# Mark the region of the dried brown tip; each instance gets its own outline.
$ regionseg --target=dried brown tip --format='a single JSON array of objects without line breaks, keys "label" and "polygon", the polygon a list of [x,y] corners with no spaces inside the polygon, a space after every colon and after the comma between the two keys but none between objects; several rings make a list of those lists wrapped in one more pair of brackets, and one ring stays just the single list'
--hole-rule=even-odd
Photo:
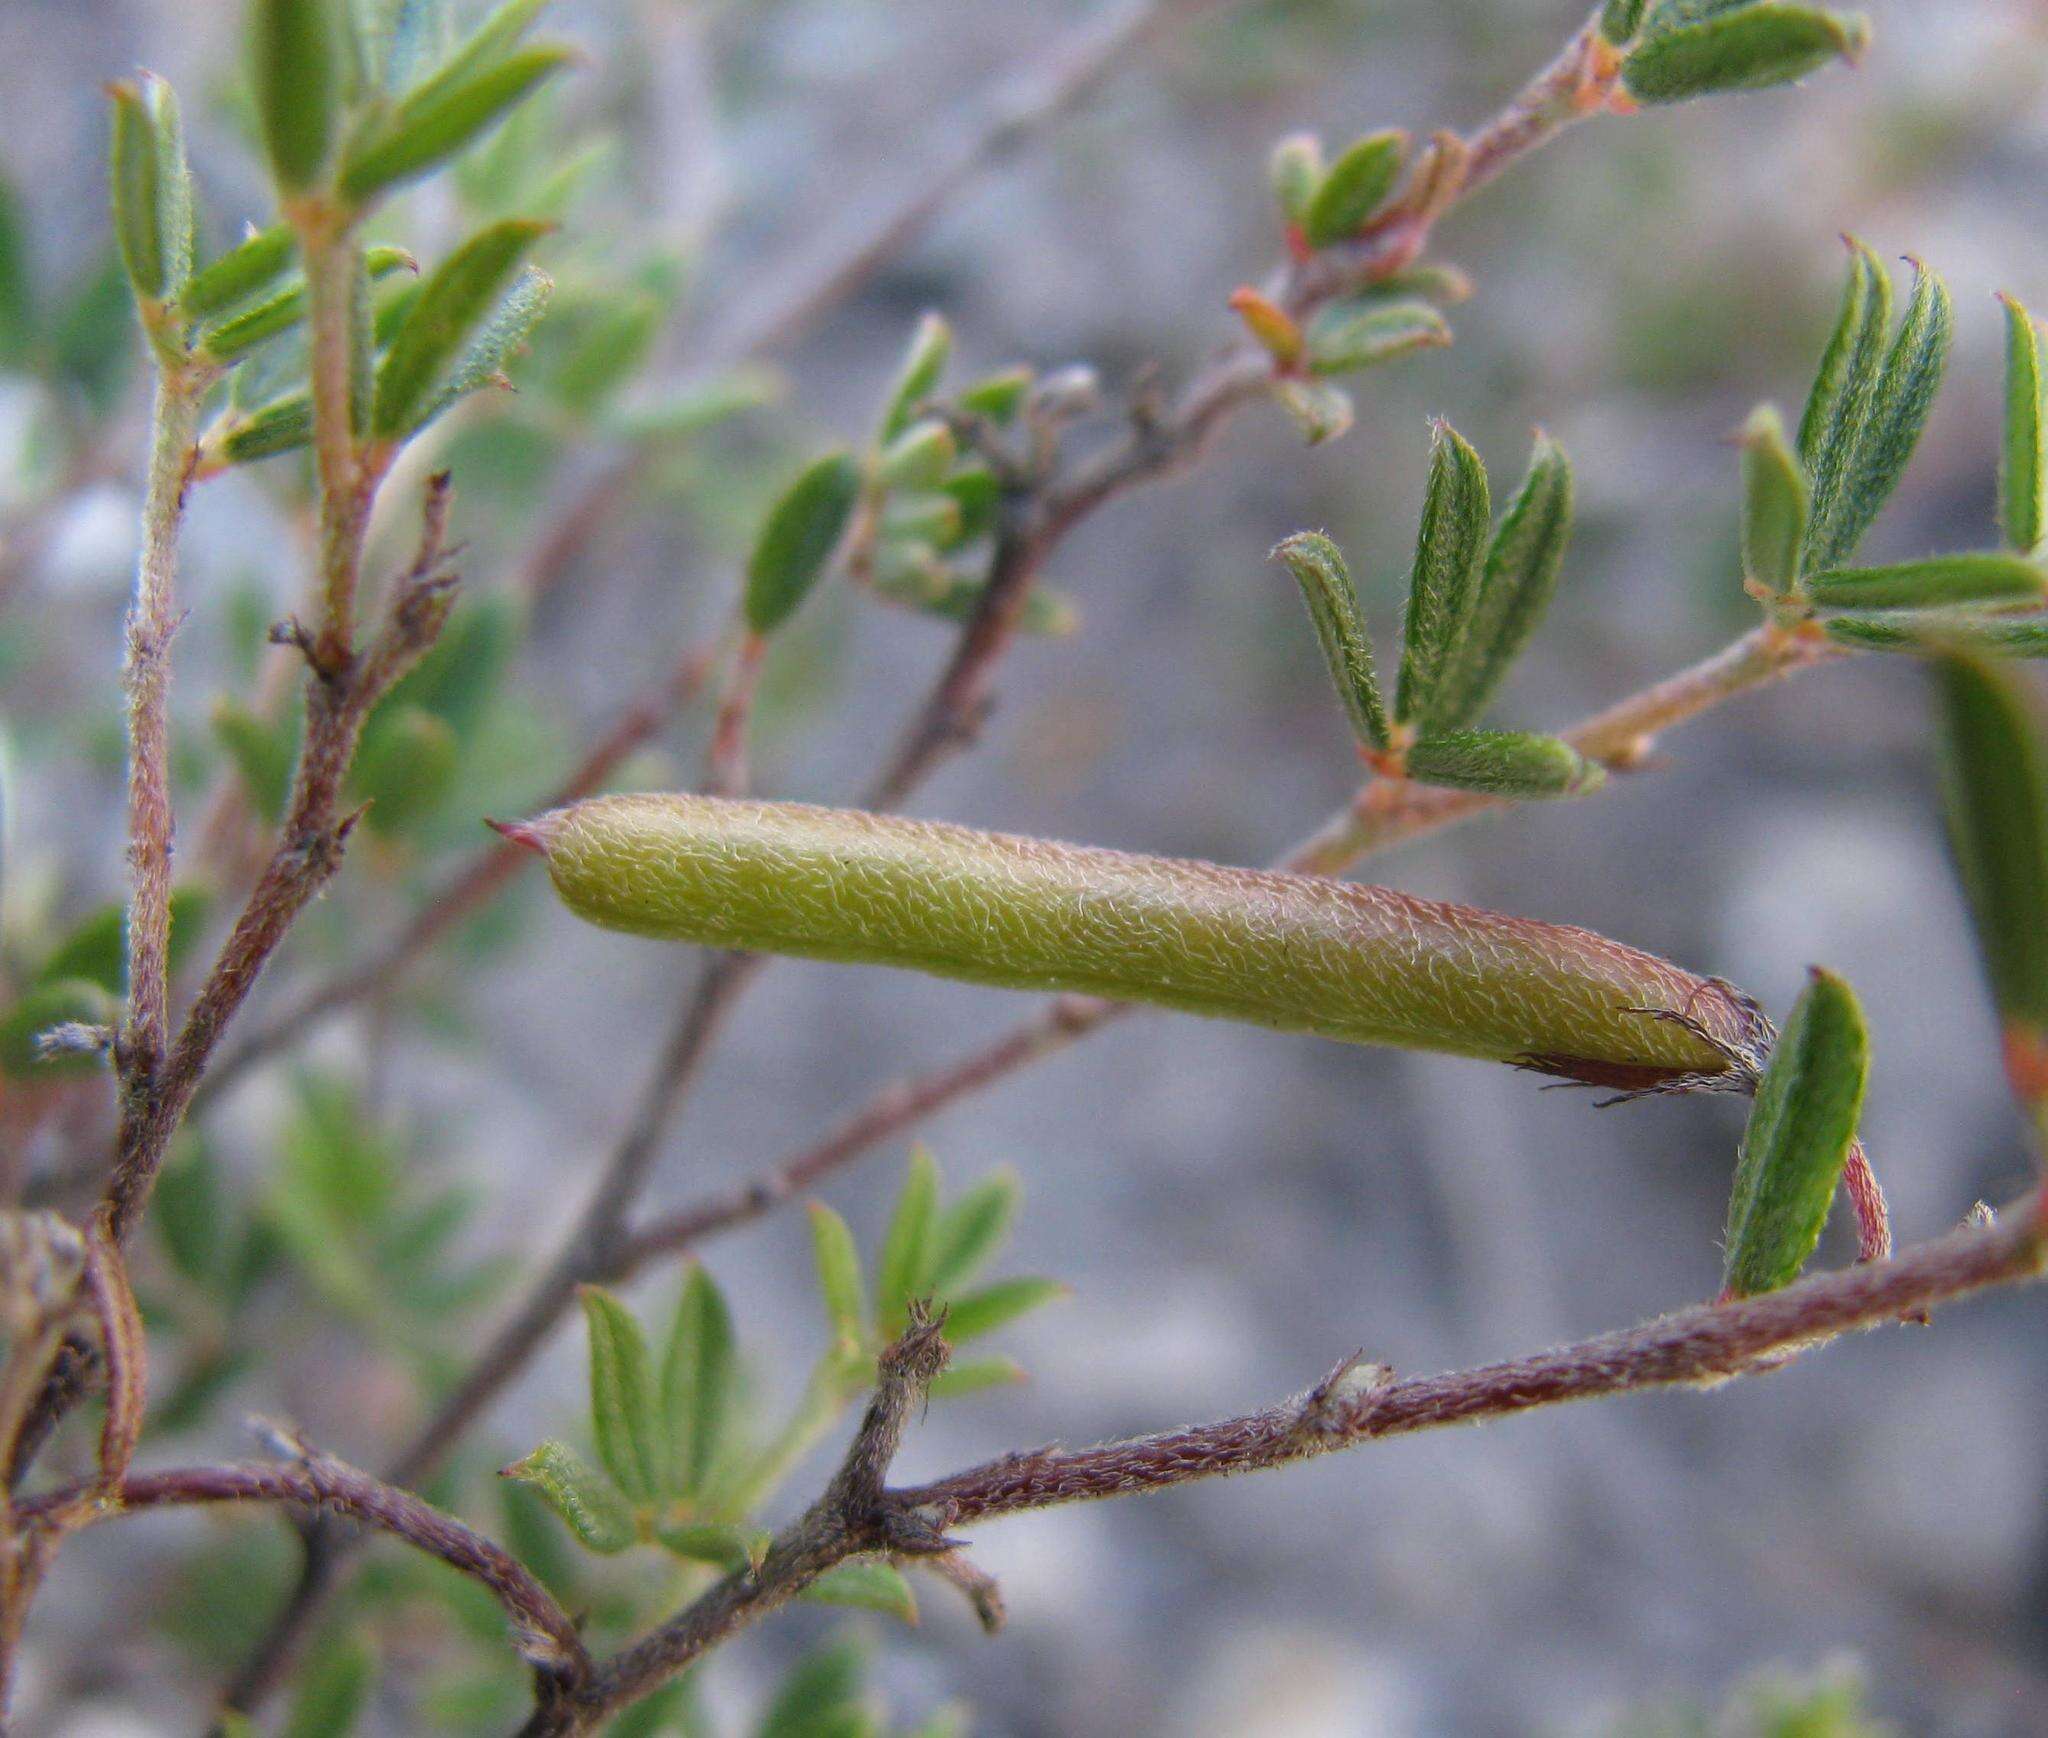
[{"label": "dried brown tip", "polygon": [[535,828],[525,823],[506,822],[486,817],[484,824],[512,843],[543,856],[547,855],[547,845],[544,835]]}]

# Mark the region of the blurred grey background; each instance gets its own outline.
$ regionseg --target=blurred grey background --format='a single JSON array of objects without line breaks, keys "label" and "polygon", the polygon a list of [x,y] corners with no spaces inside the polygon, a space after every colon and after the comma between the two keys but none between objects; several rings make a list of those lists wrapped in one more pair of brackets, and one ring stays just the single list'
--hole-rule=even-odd
[{"label": "blurred grey background", "polygon": [[[1838,292],[1843,229],[1944,270],[1960,309],[1956,362],[1920,455],[1869,548],[1898,557],[1989,539],[2001,331],[1994,289],[2048,304],[2048,8],[2018,0],[1879,1],[1868,63],[1803,88],[1583,126],[1453,216],[1437,246],[1478,280],[1452,348],[1365,377],[1354,434],[1306,453],[1276,410],[1240,416],[1197,474],[1116,503],[1065,545],[1049,578],[1081,602],[1084,632],[1013,656],[986,744],[920,793],[918,812],[1078,840],[1247,863],[1272,857],[1345,798],[1358,773],[1295,598],[1263,558],[1285,532],[1325,525],[1352,554],[1377,625],[1392,632],[1434,414],[1449,415],[1509,485],[1540,422],[1577,460],[1583,513],[1563,591],[1501,714],[1553,728],[1711,650],[1746,623],[1733,565],[1736,426],[1760,397],[1796,411]],[[976,1732],[1010,1735],[1608,1733],[1641,1707],[1718,1698],[1748,1671],[1855,1657],[1899,1731],[1960,1736],[2048,1731],[2048,1346],[2038,1297],[2007,1296],[1826,1351],[1773,1378],[1398,1441],[1271,1476],[986,1526],[973,1539],[1014,1614],[993,1642],[935,1593],[920,1633],[887,1636],[877,1668],[899,1708],[971,1701]],[[1011,1447],[1148,1430],[1279,1400],[1358,1345],[1407,1373],[1452,1368],[1627,1323],[1710,1293],[1740,1106],[1707,1098],[1601,1110],[1508,1072],[1148,1015],[948,1112],[924,1131],[954,1181],[1013,1164],[1028,1191],[1012,1266],[1071,1279],[1076,1294],[1011,1337],[1030,1385],[932,1409],[898,1467],[912,1478]],[[1865,1131],[1907,1239],[1943,1230],[2026,1175],[1931,803],[1924,693],[1910,666],[1874,657],[1744,700],[1667,739],[1665,763],[1591,801],[1500,816],[1373,863],[1371,879],[1599,928],[1787,1005],[1810,961],[1846,973],[1870,1010],[1877,1060]],[[1094,363],[1114,393],[1150,362],[1180,380],[1230,334],[1222,298],[1275,255],[1263,159],[1282,132],[1475,125],[1581,21],[1579,0],[1268,0],[1217,8],[1133,52],[1095,95],[964,190],[871,285],[780,358],[805,438],[858,438],[915,313],[941,308],[973,365]],[[590,1],[561,9],[624,133],[615,220],[666,231],[694,257],[676,367],[775,288],[775,274],[917,182],[967,104],[1097,7],[999,0]],[[388,1059],[381,1102],[487,1199],[479,1246],[530,1257],[564,1227],[649,1061],[688,959],[575,925],[525,888],[522,944],[454,994],[467,1030]],[[655,1195],[674,1203],[804,1141],[883,1077],[950,1058],[1028,1011],[1022,999],[886,973],[791,964],[765,977],[667,1146]],[[196,93],[218,72],[237,9],[195,0],[10,0],[0,11],[0,150],[53,272],[89,257],[103,234],[101,81],[143,60]],[[729,599],[741,530],[707,500],[616,525],[541,612],[518,676],[584,730]],[[808,619],[765,722],[758,783],[773,794],[832,801],[852,794],[947,649],[943,630],[834,598]],[[191,1715],[151,1673],[66,1679],[79,1626],[121,1636],[193,1533],[169,1523],[86,1540],[40,1611],[22,1729],[64,1734],[183,1729]],[[13,612],[34,612],[36,655],[7,671],[12,719],[70,679],[109,680],[138,459],[74,502]],[[708,1248],[772,1396],[787,1396],[819,1338],[801,1215],[784,1214]],[[9,824],[82,899],[116,891],[114,784],[56,755],[26,764]],[[405,1423],[370,1358],[327,1336],[249,1393],[342,1454],[374,1460]],[[204,716],[207,573],[296,581],[256,491],[224,487],[196,510],[180,707]],[[574,1419],[584,1367],[568,1332],[489,1422],[508,1454]],[[749,1637],[715,1668],[713,1707],[742,1707],[827,1617],[801,1612]],[[823,1193],[871,1233],[902,1170],[900,1145],[837,1177]],[[248,205],[255,176],[229,134],[201,122],[194,146],[222,213]],[[222,1120],[236,1167],[259,1174],[271,1089],[251,1087]],[[687,779],[701,719],[644,776]],[[469,523],[481,586],[502,553],[487,513]],[[335,1067],[360,1064],[362,1031],[321,1039]]]}]

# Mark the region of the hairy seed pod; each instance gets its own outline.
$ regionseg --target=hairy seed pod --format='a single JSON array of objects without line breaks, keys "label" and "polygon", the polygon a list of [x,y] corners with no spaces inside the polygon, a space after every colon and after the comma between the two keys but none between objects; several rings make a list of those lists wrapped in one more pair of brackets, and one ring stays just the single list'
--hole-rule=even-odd
[{"label": "hairy seed pod", "polygon": [[502,831],[545,855],[556,889],[574,914],[604,927],[656,938],[846,962],[889,965],[1008,988],[1093,994],[1357,1043],[1383,1044],[1497,1060],[1628,1092],[1703,1086],[1751,1087],[1771,1030],[1756,1006],[1733,989],[1592,933],[1346,882],[1079,847],[854,811],[679,794],[596,798]]}]

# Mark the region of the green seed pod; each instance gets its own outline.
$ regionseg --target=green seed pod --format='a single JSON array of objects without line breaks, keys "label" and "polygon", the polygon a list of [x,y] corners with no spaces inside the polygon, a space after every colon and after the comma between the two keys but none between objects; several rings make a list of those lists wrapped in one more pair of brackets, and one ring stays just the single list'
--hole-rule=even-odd
[{"label": "green seed pod", "polygon": [[1359,1043],[1386,1044],[1497,1060],[1627,1092],[1702,1085],[1751,1086],[1770,1028],[1753,1004],[1729,987],[1587,932],[1338,881],[1083,848],[852,811],[682,795],[635,795],[590,800],[503,831],[546,856],[556,889],[573,913],[598,925],[654,938],[911,969],[1010,988],[1088,993]]}]

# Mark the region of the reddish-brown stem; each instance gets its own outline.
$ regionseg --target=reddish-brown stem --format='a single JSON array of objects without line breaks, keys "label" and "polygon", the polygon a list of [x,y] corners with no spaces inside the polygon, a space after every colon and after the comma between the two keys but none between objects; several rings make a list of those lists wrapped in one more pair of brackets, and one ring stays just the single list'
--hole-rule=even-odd
[{"label": "reddish-brown stem", "polygon": [[2017,1202],[2005,1219],[1987,1228],[1969,1227],[1915,1247],[1894,1259],[1814,1276],[1782,1290],[1745,1300],[1694,1306],[1636,1327],[1547,1352],[1456,1374],[1361,1385],[1351,1401],[1292,1405],[1200,1427],[1073,1451],[1049,1450],[1010,1456],[922,1486],[891,1493],[892,1499],[939,1528],[1066,1503],[1116,1496],[1307,1459],[1369,1440],[1503,1417],[1549,1405],[1673,1385],[1711,1385],[1753,1372],[1763,1361],[1848,1332],[1883,1325],[1985,1289],[2039,1278],[2048,1262],[2040,1196]]},{"label": "reddish-brown stem", "polygon": [[168,702],[170,645],[178,623],[174,589],[178,540],[190,484],[198,415],[210,378],[166,363],[158,374],[136,583],[126,626],[124,681],[127,692],[128,782],[126,828],[132,887],[126,926],[128,1005],[116,1057],[123,1086],[124,1116],[144,1099],[169,1042],[168,963],[173,818],[170,791]]},{"label": "reddish-brown stem", "polygon": [[385,1484],[356,1468],[286,1438],[285,1445],[295,1458],[286,1464],[244,1463],[191,1467],[126,1476],[110,1489],[88,1484],[63,1487],[18,1503],[16,1515],[25,1526],[91,1524],[157,1508],[241,1502],[282,1503],[316,1514],[345,1517],[396,1538],[483,1584],[504,1608],[518,1653],[534,1668],[543,1706],[575,1691],[587,1675],[590,1662],[574,1623],[539,1582],[503,1548],[407,1491]]},{"label": "reddish-brown stem", "polygon": [[888,1500],[884,1482],[908,1424],[948,1360],[940,1325],[914,1304],[910,1329],[880,1355],[878,1385],[844,1460],[818,1500],[775,1539],[759,1565],[735,1572],[715,1585],[679,1615],[598,1667],[577,1692],[537,1708],[520,1738],[559,1738],[592,1730],[614,1713],[648,1694],[720,1642],[786,1604],[827,1569],[853,1556],[872,1554],[919,1556],[947,1554],[954,1545]]},{"label": "reddish-brown stem", "polygon": [[[1690,1307],[1631,1329],[1469,1371],[1403,1381],[1354,1354],[1303,1396],[1279,1406],[1213,1423],[1071,1451],[1044,1449],[1016,1453],[916,1487],[888,1489],[881,1483],[921,1385],[890,1370],[924,1329],[917,1328],[884,1359],[884,1382],[846,1461],[819,1501],[777,1539],[758,1569],[730,1576],[649,1636],[595,1667],[581,1691],[536,1710],[523,1738],[557,1738],[586,1731],[782,1606],[825,1571],[850,1557],[882,1551],[945,1560],[961,1548],[948,1529],[1010,1514],[1128,1495],[1291,1464],[1387,1437],[1495,1419],[1573,1401],[1682,1385],[1712,1386],[1769,1368],[1840,1334],[1885,1324],[1986,1289],[2037,1279],[2048,1266],[2044,1198],[2031,1195],[1990,1227],[1969,1227],[1888,1261],[1822,1274],[1758,1298]],[[932,1375],[943,1366],[944,1348],[934,1343],[920,1355]]]}]

